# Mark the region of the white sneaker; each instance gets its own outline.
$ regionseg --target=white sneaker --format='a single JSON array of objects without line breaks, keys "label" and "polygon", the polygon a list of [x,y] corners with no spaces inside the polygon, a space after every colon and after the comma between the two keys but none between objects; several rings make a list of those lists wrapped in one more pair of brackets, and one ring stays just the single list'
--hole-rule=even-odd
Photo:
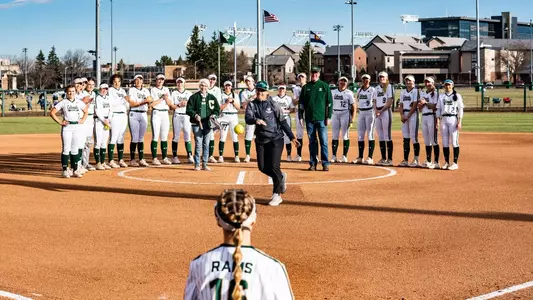
[{"label": "white sneaker", "polygon": [[205,165],[203,165],[202,168],[202,170],[207,171],[211,171],[211,168],[209,166]]},{"label": "white sneaker", "polygon": [[376,165],[381,166],[387,165],[386,164],[386,160],[382,159],[380,160],[376,163]]},{"label": "white sneaker", "polygon": [[123,159],[121,159],[118,164],[119,166],[119,167],[123,168],[127,168],[128,166]]},{"label": "white sneaker", "polygon": [[201,170],[200,166],[195,166],[194,169],[196,171],[200,171]]},{"label": "white sneaker", "polygon": [[408,164],[409,167],[418,167],[420,166],[418,160],[414,159],[411,163]]},{"label": "white sneaker", "polygon": [[94,171],[97,169],[95,167],[90,164],[88,164],[86,168],[88,171]]},{"label": "white sneaker", "polygon": [[280,196],[281,195],[276,193],[272,195],[271,200],[269,203],[269,206],[279,206],[283,201],[282,197]]},{"label": "white sneaker", "polygon": [[220,156],[218,160],[218,163],[224,163],[224,159],[223,156]]},{"label": "white sneaker", "polygon": [[163,160],[163,164],[168,165],[172,165],[172,164],[171,160],[167,157],[166,156]]},{"label": "white sneaker", "polygon": [[240,163],[240,159],[237,155],[234,160],[236,164],[237,163]]},{"label": "white sneaker", "polygon": [[296,162],[301,162],[302,161],[302,157],[298,155],[297,155],[294,160]]},{"label": "white sneaker", "polygon": [[191,154],[188,158],[188,162],[192,164],[193,162],[194,164],[194,158]]},{"label": "white sneaker", "polygon": [[97,163],[95,169],[98,170],[105,170],[105,166],[104,168],[103,166],[101,163]]},{"label": "white sneaker", "polygon": [[403,160],[399,165],[401,167],[405,167],[409,166],[409,164],[407,160]]},{"label": "white sneaker", "polygon": [[175,164],[180,164],[181,163],[178,157],[175,157],[172,159],[172,163]]},{"label": "white sneaker", "polygon": [[442,170],[448,170],[450,166],[449,165],[446,161],[442,167]]},{"label": "white sneaker", "polygon": [[152,164],[156,166],[160,166],[161,164],[161,162],[156,158],[155,157],[152,161]]},{"label": "white sneaker", "polygon": [[73,176],[73,169],[69,168],[67,170],[69,177],[72,176]]},{"label": "white sneaker", "polygon": [[62,172],[62,177],[65,178],[70,178],[71,176],[69,171],[68,169]]},{"label": "white sneaker", "polygon": [[427,168],[429,163],[427,160],[422,164],[421,163],[420,167],[425,168]]},{"label": "white sneaker", "polygon": [[339,160],[338,161],[338,162],[343,163],[348,163],[348,160],[346,156],[341,156],[343,157]]},{"label": "white sneaker", "polygon": [[113,168],[112,167],[105,163],[103,163],[102,166],[103,166],[105,170],[109,170]]},{"label": "white sneaker", "polygon": [[386,160],[384,165],[387,166],[393,166],[393,161],[391,160]]},{"label": "white sneaker", "polygon": [[441,169],[441,166],[438,164],[440,163],[434,162],[432,164],[432,169]]},{"label": "white sneaker", "polygon": [[217,163],[217,160],[212,156],[210,156],[208,160],[210,163]]},{"label": "white sneaker", "polygon": [[245,163],[249,163],[250,161],[250,156],[248,155],[247,154],[244,160]]},{"label": "white sneaker", "polygon": [[434,167],[433,163],[428,161],[427,163],[426,161],[426,168],[430,169],[434,169]]},{"label": "white sneaker", "polygon": [[288,154],[286,162],[287,161],[288,162],[292,162],[292,158],[290,154],[289,156]]},{"label": "white sneaker", "polygon": [[82,174],[81,170],[78,170],[74,172],[73,177],[78,178],[82,178],[83,176],[83,172]]},{"label": "white sneaker", "polygon": [[111,160],[108,164],[109,167],[114,168],[120,168],[120,166],[116,164],[117,163],[113,160]]},{"label": "white sneaker", "polygon": [[454,163],[453,163],[449,166],[448,170],[458,170],[459,166],[458,168],[458,164]]},{"label": "white sneaker", "polygon": [[333,155],[331,160],[329,161],[332,163],[338,162],[337,161],[337,157],[334,155]]},{"label": "white sneaker", "polygon": [[139,165],[143,167],[147,167],[149,166],[147,162],[146,163],[145,159],[141,159],[139,162]]},{"label": "white sneaker", "polygon": [[368,165],[374,165],[374,162],[372,158],[368,157],[363,163],[363,164]]},{"label": "white sneaker", "polygon": [[78,173],[80,173],[82,175],[86,173],[87,172],[89,172],[82,166],[78,166],[78,171],[77,169]]},{"label": "white sneaker", "polygon": [[356,164],[362,164],[363,163],[363,159],[362,158],[358,158],[351,163]]}]

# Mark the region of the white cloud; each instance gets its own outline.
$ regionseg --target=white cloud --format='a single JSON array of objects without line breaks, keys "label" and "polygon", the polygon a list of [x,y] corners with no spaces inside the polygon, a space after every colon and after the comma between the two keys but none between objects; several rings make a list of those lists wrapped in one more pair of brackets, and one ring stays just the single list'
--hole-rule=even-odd
[{"label": "white cloud", "polygon": [[41,4],[51,2],[51,0],[13,0],[7,3],[1,3],[0,5],[0,9],[7,9],[12,7],[21,5],[29,3],[39,3]]}]

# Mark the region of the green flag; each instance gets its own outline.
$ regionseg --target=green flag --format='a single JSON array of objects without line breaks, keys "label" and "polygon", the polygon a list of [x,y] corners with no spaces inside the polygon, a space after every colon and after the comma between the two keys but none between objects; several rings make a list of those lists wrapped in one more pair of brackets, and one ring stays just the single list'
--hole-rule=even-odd
[{"label": "green flag", "polygon": [[224,44],[228,44],[232,45],[235,41],[235,36],[229,35],[231,34],[219,32],[219,43]]}]

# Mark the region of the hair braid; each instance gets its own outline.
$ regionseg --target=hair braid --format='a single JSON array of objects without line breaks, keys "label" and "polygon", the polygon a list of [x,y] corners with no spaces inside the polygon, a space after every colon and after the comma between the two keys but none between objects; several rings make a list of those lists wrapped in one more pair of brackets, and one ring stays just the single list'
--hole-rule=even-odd
[{"label": "hair braid", "polygon": [[240,285],[242,277],[242,271],[241,264],[243,256],[241,247],[242,245],[242,229],[237,229],[234,234],[233,239],[235,246],[235,250],[233,254],[233,258],[235,266],[234,268],[233,275],[235,281],[235,285],[234,289],[232,293],[232,300],[241,300],[242,296],[242,290]]}]

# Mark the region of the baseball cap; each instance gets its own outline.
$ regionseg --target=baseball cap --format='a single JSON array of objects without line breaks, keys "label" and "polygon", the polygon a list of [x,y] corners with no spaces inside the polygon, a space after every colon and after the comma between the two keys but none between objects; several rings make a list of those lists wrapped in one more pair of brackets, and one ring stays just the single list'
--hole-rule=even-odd
[{"label": "baseball cap", "polygon": [[307,77],[305,73],[300,73],[297,75],[297,79],[298,78],[302,77],[307,78]]},{"label": "baseball cap", "polygon": [[245,81],[255,82],[254,78],[251,76],[247,76],[245,79]]},{"label": "baseball cap", "polygon": [[349,81],[347,77],[343,76],[339,78],[338,81],[344,80],[344,81],[348,82]]},{"label": "baseball cap", "polygon": [[364,79],[367,78],[365,79],[371,80],[371,76],[369,74],[365,74],[360,78]]},{"label": "baseball cap", "polygon": [[434,77],[427,77],[423,80],[426,82],[426,81],[431,83],[434,84],[435,82],[433,78]]},{"label": "baseball cap", "polygon": [[284,84],[282,84],[278,86],[278,90],[282,89],[286,89],[286,85]]},{"label": "baseball cap", "polygon": [[383,71],[378,74],[378,78],[381,77],[388,77],[388,73]]},{"label": "baseball cap", "polygon": [[450,79],[446,79],[444,82],[444,84],[449,84],[454,85],[454,82]]},{"label": "baseball cap", "polygon": [[404,81],[409,80],[413,82],[415,82],[415,80],[414,76],[410,75],[409,75],[405,77]]},{"label": "baseball cap", "polygon": [[75,78],[73,82],[74,84],[78,84],[83,82],[81,78]]},{"label": "baseball cap", "polygon": [[260,81],[255,85],[256,89],[263,90],[267,91],[269,88],[268,84],[264,81]]},{"label": "baseball cap", "polygon": [[109,85],[105,83],[104,83],[100,85],[100,89],[108,89],[109,87]]},{"label": "baseball cap", "polygon": [[210,74],[208,77],[208,79],[217,79],[217,76],[214,74]]},{"label": "baseball cap", "polygon": [[180,82],[185,83],[185,79],[181,77],[178,77],[176,80],[176,82]]},{"label": "baseball cap", "polygon": [[318,67],[312,67],[311,71],[312,73],[321,72],[321,69]]},{"label": "baseball cap", "polygon": [[143,79],[143,76],[139,74],[138,74],[134,76],[133,80],[139,79],[137,78]]},{"label": "baseball cap", "polygon": [[88,79],[86,77],[82,77],[81,80],[83,82],[88,82]]},{"label": "baseball cap", "polygon": [[156,79],[163,79],[164,81],[165,77],[163,74],[158,74],[156,77]]},{"label": "baseball cap", "polygon": [[225,81],[223,85],[225,86],[228,85],[232,86],[232,82],[230,81]]}]

